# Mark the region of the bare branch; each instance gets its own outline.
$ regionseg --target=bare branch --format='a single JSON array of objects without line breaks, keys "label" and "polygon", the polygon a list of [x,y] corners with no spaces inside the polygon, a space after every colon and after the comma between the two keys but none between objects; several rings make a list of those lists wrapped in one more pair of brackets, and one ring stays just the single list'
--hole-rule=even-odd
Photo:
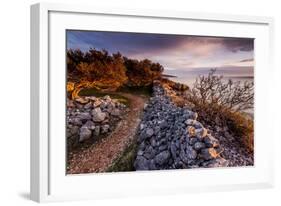
[{"label": "bare branch", "polygon": [[253,82],[244,81],[243,85],[240,81],[234,82],[230,79],[227,81],[224,80],[222,75],[215,75],[216,69],[211,69],[208,76],[201,75],[197,78],[189,95],[189,101],[195,104],[206,104],[215,105],[219,107],[223,107],[235,112],[240,112],[244,110],[253,108],[254,100],[254,86]]}]

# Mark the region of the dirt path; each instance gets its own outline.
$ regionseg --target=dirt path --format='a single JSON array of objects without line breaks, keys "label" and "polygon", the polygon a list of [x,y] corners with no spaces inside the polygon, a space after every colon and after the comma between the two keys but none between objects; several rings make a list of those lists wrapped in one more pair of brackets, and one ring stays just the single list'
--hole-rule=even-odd
[{"label": "dirt path", "polygon": [[103,172],[110,167],[114,160],[118,158],[126,148],[133,139],[135,135],[136,131],[141,120],[140,117],[141,113],[142,113],[145,101],[146,101],[144,97],[139,96],[127,93],[119,93],[130,100],[130,110],[128,114],[119,122],[116,128],[108,137],[104,138],[100,141],[82,150],[78,150],[73,153],[71,158],[68,162],[68,168],[67,173],[70,174],[88,173],[99,172]]}]

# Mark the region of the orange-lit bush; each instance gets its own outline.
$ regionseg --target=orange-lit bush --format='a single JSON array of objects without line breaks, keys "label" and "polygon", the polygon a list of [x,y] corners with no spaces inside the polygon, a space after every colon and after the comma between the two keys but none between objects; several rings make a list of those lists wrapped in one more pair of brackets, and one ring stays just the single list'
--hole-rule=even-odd
[{"label": "orange-lit bush", "polygon": [[130,59],[121,55],[119,52],[111,55],[105,50],[100,51],[93,49],[88,50],[90,51],[83,52],[79,50],[67,50],[67,62],[68,80],[78,82],[82,80],[85,81],[91,81],[112,80],[117,83],[113,85],[123,85],[130,86],[134,87],[147,86],[152,84],[153,80],[160,78],[163,71],[163,67],[158,63],[154,63],[146,59],[141,61],[137,60]]}]

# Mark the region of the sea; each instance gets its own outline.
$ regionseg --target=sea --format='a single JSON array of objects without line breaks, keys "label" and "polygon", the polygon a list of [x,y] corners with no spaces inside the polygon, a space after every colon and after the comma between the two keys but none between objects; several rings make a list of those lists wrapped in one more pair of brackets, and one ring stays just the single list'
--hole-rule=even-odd
[{"label": "sea", "polygon": [[[168,78],[173,81],[185,84],[192,88],[196,80],[199,76],[200,75],[208,76],[208,72],[209,74],[210,70],[202,70],[202,69],[199,71],[194,71],[174,70],[167,70],[163,73],[166,75],[172,75],[168,77]],[[223,75],[223,81],[227,81],[232,78],[233,82],[240,82],[242,85],[245,81],[252,82],[254,81],[254,78],[253,74],[245,73],[244,74],[240,72],[238,74],[234,72],[230,72],[224,73],[221,71],[216,71],[215,75]]]}]

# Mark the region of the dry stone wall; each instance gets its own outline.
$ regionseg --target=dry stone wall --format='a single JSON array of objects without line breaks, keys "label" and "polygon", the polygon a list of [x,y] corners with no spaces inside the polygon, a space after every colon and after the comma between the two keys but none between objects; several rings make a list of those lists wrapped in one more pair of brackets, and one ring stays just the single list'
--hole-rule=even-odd
[{"label": "dry stone wall", "polygon": [[153,86],[153,96],[145,107],[142,122],[141,122],[138,134],[138,146],[137,155],[134,164],[135,170],[149,170],[172,169],[197,168],[200,167],[224,167],[228,165],[228,161],[221,157],[219,153],[223,152],[218,140],[210,134],[208,130],[197,120],[197,113],[191,111],[185,108],[177,107],[171,100],[167,94],[168,92],[158,83]]}]

